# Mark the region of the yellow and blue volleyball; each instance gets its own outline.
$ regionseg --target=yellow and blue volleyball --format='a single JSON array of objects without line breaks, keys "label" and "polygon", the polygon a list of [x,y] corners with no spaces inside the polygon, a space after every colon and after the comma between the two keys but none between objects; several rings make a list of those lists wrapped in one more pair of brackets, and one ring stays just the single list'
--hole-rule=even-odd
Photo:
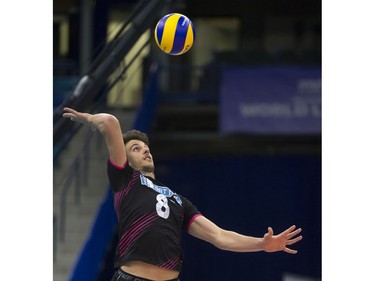
[{"label": "yellow and blue volleyball", "polygon": [[173,13],[163,16],[156,25],[154,34],[156,42],[159,48],[164,52],[171,55],[179,55],[183,54],[189,50],[192,46],[194,42],[195,36],[195,30],[193,24],[189,18],[184,15],[177,13]]}]

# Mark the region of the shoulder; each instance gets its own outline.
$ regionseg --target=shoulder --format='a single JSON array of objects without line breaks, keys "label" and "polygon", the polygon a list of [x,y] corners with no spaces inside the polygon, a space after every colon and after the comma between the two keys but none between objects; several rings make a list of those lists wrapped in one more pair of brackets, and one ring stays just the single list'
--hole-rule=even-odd
[{"label": "shoulder", "polygon": [[140,173],[136,171],[126,162],[123,166],[119,166],[115,164],[109,159],[107,163],[107,170],[108,178],[112,188],[114,191],[118,191],[124,188],[129,185],[130,182],[134,182],[134,179],[139,176]]}]

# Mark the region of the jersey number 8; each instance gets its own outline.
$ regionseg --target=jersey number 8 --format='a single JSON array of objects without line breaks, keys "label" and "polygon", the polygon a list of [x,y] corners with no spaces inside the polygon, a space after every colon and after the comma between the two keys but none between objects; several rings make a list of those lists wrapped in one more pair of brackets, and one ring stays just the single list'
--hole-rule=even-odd
[{"label": "jersey number 8", "polygon": [[170,209],[168,205],[168,200],[166,196],[162,194],[158,194],[156,198],[157,202],[158,201],[156,205],[156,210],[158,215],[163,218],[166,219],[168,218],[170,213]]}]

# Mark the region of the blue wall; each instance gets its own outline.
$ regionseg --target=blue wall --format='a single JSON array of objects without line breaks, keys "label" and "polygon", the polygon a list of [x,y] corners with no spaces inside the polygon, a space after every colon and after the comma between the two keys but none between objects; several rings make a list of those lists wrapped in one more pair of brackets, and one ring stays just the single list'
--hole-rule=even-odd
[{"label": "blue wall", "polygon": [[188,235],[184,235],[183,245],[185,250],[185,260],[181,277],[181,281],[220,280],[240,280],[273,281],[282,280],[283,273],[294,273],[317,278],[321,278],[321,155],[305,155],[283,156],[272,156],[218,157],[209,159],[196,157],[174,160],[156,161],[156,175],[159,180],[174,190],[191,200],[204,215],[220,226],[244,234],[255,236],[263,236],[268,226],[272,226],[276,234],[293,224],[302,227],[304,239],[293,247],[300,252],[296,255],[290,255],[283,252],[277,253],[235,253],[222,251],[207,243]]}]

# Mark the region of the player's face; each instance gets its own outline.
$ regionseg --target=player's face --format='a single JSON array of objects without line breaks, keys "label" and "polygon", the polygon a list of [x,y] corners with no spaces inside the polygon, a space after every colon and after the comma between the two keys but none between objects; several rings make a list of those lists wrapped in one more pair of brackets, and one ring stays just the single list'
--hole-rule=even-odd
[{"label": "player's face", "polygon": [[137,140],[130,140],[126,145],[126,151],[130,166],[134,168],[133,169],[144,172],[153,172],[154,170],[154,164],[152,156],[149,148],[143,141]]}]

